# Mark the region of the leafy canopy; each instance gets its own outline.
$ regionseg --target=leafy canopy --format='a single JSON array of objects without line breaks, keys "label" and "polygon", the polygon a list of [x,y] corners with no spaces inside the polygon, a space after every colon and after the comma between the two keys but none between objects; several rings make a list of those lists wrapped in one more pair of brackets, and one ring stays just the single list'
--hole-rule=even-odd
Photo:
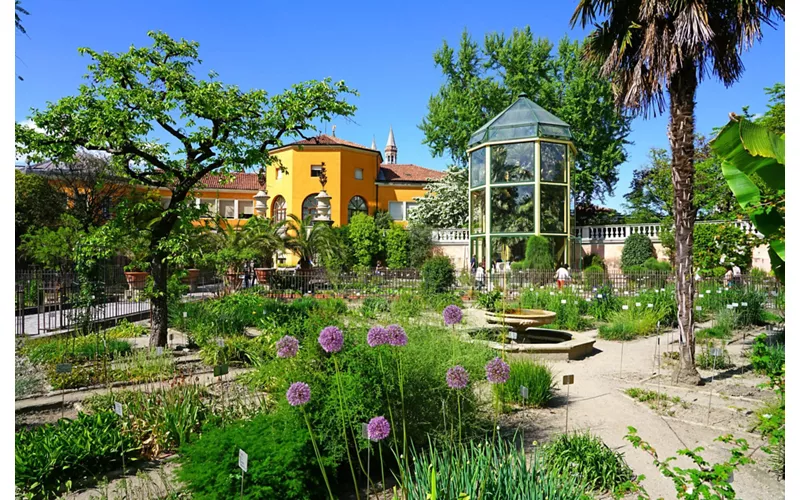
[{"label": "leafy canopy", "polygon": [[520,93],[526,93],[530,99],[570,124],[578,154],[571,179],[577,204],[587,203],[594,198],[602,199],[607,194],[612,194],[617,181],[618,167],[626,158],[624,147],[629,130],[629,119],[615,109],[610,80],[599,76],[599,66],[582,60],[582,44],[565,38],[560,41],[555,51],[552,43],[544,38],[535,39],[529,26],[521,30],[514,30],[509,37],[496,33],[485,35],[483,48],[464,30],[457,50],[446,43],[434,54],[434,60],[445,78],[445,84],[429,99],[428,112],[419,127],[425,134],[425,141],[434,156],[448,155],[458,167],[467,166],[467,143],[472,133],[508,106]]},{"label": "leafy canopy", "polygon": [[415,198],[418,203],[410,216],[410,220],[436,228],[459,228],[466,227],[469,209],[468,200],[468,173],[465,169],[454,166],[450,166],[444,176],[440,179],[426,184],[424,196]]}]

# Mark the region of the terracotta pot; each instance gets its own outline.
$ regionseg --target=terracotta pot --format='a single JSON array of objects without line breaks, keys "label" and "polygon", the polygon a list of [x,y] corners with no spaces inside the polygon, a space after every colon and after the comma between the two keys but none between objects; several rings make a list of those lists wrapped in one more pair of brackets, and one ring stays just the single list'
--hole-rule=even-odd
[{"label": "terracotta pot", "polygon": [[268,268],[255,268],[255,272],[258,283],[262,285],[265,285],[269,283],[269,279],[275,270]]},{"label": "terracotta pot", "polygon": [[130,289],[133,290],[142,290],[146,287],[147,278],[149,274],[148,272],[124,272],[125,277]]}]

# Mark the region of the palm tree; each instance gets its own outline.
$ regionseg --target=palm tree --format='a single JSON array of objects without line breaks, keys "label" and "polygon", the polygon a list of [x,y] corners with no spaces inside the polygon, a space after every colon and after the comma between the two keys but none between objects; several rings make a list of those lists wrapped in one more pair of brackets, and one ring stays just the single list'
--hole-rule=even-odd
[{"label": "palm tree", "polygon": [[21,22],[20,14],[26,15],[30,15],[26,9],[21,6],[21,0],[15,0],[15,26],[16,30],[23,34],[26,34],[26,30]]},{"label": "palm tree", "polygon": [[[704,2],[669,0],[580,0],[571,20],[572,27],[579,21],[582,27],[592,23],[596,29],[590,34],[586,47],[586,58],[602,64],[602,73],[613,80],[617,105],[643,115],[662,113],[665,109],[664,88],[669,98],[670,119],[668,132],[672,153],[671,165],[674,200],[676,259],[676,289],[681,360],[675,374],[676,381],[700,383],[701,379],[695,367],[695,342],[693,328],[693,302],[694,288],[692,260],[693,233],[696,211],[693,201],[694,167],[694,114],[696,87],[703,77],[712,72],[727,86],[733,84],[744,70],[740,53],[761,38],[761,24],[773,26],[772,17],[784,19],[784,0],[708,0]],[[598,16],[605,18],[600,24],[595,22]]]},{"label": "palm tree", "polygon": [[332,234],[332,228],[326,224],[319,223],[313,225],[312,220],[309,216],[304,220],[293,214],[289,214],[288,237],[284,245],[298,255],[300,268],[304,270],[309,269],[312,265],[312,258],[319,257],[323,258],[331,254],[335,249],[333,243],[335,239]]},{"label": "palm tree", "polygon": [[276,222],[269,218],[263,217],[253,217],[247,222],[243,228],[248,234],[254,248],[259,253],[260,263],[262,266],[268,268],[273,266],[273,254],[285,247],[284,236],[286,232],[286,221]]}]

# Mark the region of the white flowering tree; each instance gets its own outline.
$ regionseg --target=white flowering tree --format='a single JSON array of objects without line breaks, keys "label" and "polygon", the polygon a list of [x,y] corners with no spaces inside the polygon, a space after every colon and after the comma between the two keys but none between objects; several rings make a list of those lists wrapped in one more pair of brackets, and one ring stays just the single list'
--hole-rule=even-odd
[{"label": "white flowering tree", "polygon": [[427,184],[425,188],[426,194],[422,197],[414,198],[419,203],[410,216],[410,220],[435,228],[466,228],[468,219],[468,173],[466,169],[455,166],[450,166],[443,177],[439,180]]}]

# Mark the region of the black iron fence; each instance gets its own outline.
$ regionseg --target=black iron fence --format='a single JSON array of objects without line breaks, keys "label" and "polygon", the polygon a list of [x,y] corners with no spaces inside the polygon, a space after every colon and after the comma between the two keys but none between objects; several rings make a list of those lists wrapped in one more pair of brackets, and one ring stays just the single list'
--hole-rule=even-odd
[{"label": "black iron fence", "polygon": [[[150,304],[146,297],[148,273],[126,273],[121,266],[105,266],[95,284],[91,308],[87,309],[77,300],[80,290],[75,273],[40,270],[16,271],[16,334],[34,335],[73,329],[78,322],[87,318],[94,323],[125,318],[149,318]],[[251,273],[219,275],[210,270],[191,270],[182,277],[188,299],[208,297],[258,286],[259,292],[273,298],[288,299],[309,295],[320,297],[335,297],[353,300],[369,297],[395,297],[405,293],[422,293],[423,282],[418,269],[381,270],[336,273],[323,269],[302,270],[284,269],[263,270],[258,269]],[[482,276],[467,272],[458,275],[452,291],[465,297],[491,290],[503,290],[512,297],[527,289],[564,287],[585,298],[593,297],[602,286],[621,296],[651,289],[665,289],[674,284],[674,274],[665,272],[609,273],[575,272],[569,279],[559,282],[553,271],[518,270],[488,273]],[[781,284],[771,277],[744,275],[734,283],[727,283],[720,279],[703,279],[696,282],[695,292],[698,296],[733,286],[745,287],[749,290],[764,292],[766,307],[783,309],[783,293]]]}]

